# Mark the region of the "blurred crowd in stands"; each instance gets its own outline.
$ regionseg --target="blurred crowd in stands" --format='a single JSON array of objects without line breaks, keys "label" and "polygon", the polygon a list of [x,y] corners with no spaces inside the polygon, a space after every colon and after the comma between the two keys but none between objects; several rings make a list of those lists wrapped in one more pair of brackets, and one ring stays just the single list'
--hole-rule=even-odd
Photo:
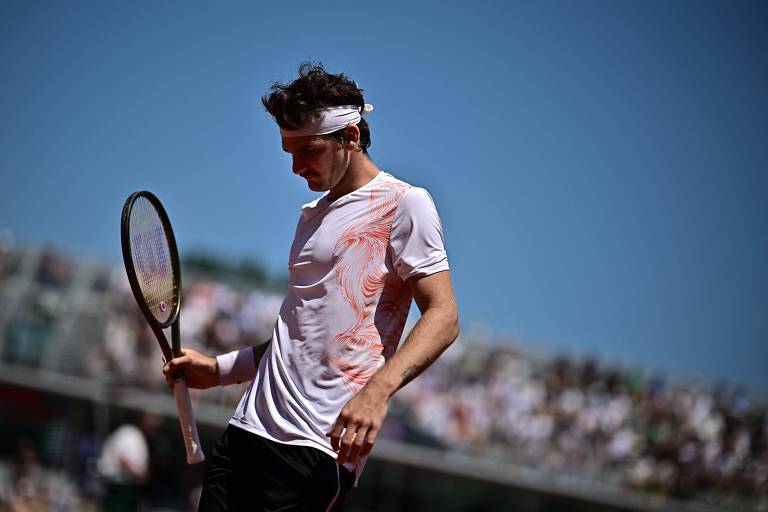
[{"label": "blurred crowd in stands", "polygon": [[768,421],[765,406],[752,404],[744,389],[721,386],[711,387],[689,381],[670,383],[659,376],[647,378],[643,372],[603,368],[594,360],[576,361],[565,356],[539,361],[509,346],[456,345],[420,378],[418,386],[406,387],[395,396],[398,424],[389,434],[407,441],[431,442],[449,449],[458,449],[498,459],[551,474],[566,474],[583,479],[617,484],[665,496],[702,499],[720,502],[727,496],[739,496],[768,505]]},{"label": "blurred crowd in stands", "polygon": [[[476,343],[466,337],[458,341],[417,382],[401,390],[393,400],[383,437],[460,451],[552,475],[566,475],[581,480],[631,488],[663,496],[726,503],[749,504],[749,508],[768,509],[768,420],[765,403],[754,403],[745,389],[690,380],[669,380],[643,371],[609,368],[592,359],[535,356],[509,343]],[[279,294],[199,276],[185,276],[181,330],[185,345],[213,355],[268,340],[282,299]],[[83,355],[81,375],[160,391],[165,385],[161,373],[161,358],[153,336],[139,313],[121,268],[112,269],[88,287],[102,291],[108,302],[101,339]],[[34,276],[43,288],[68,286],[73,280],[76,263],[52,251],[42,251]],[[18,254],[0,244],[0,291],[19,265]],[[241,387],[204,391],[196,399],[232,405],[240,399]],[[14,336],[12,320],[0,335]]]},{"label": "blurred crowd in stands", "polygon": [[[269,339],[282,300],[281,296],[256,289],[249,289],[204,278],[190,279],[185,277],[183,291],[180,329],[184,347],[195,349],[211,355],[216,355],[249,345],[264,343]],[[113,293],[110,298],[111,304],[107,317],[103,345],[92,351],[86,361],[84,372],[91,376],[108,375],[110,379],[151,388],[162,388],[165,384],[161,377],[162,360],[155,337],[140,314],[122,269],[118,269],[113,275]],[[206,400],[229,404],[239,399],[242,390],[238,388],[220,388],[202,394]]]},{"label": "blurred crowd in stands", "polygon": [[80,508],[84,503],[78,496],[79,492],[60,475],[46,470],[40,462],[38,453],[34,443],[28,438],[21,438],[17,444],[16,452],[10,465],[0,465],[0,510],[14,512],[62,511],[85,510],[87,506]]}]

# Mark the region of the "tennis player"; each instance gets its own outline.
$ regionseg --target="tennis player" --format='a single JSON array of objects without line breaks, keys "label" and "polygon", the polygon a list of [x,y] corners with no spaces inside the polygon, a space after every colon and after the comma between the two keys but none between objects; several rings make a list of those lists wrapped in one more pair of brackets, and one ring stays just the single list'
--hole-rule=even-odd
[{"label": "tennis player", "polygon": [[[340,510],[346,493],[359,477],[387,413],[387,403],[394,393],[426,369],[458,336],[458,317],[444,244],[441,223],[430,195],[422,188],[412,186],[379,169],[369,156],[370,132],[364,116],[372,111],[355,83],[342,74],[330,74],[321,65],[304,63],[299,69],[299,78],[288,84],[274,84],[262,101],[279,126],[283,149],[292,156],[292,172],[305,179],[310,190],[326,193],[302,208],[288,262],[290,283],[269,343],[213,357],[189,350],[163,367],[167,377],[175,368],[184,367],[189,387],[202,388],[251,381],[223,435],[212,452],[198,510],[204,511],[304,510],[311,511]],[[422,314],[401,348],[397,350],[413,298]]]}]

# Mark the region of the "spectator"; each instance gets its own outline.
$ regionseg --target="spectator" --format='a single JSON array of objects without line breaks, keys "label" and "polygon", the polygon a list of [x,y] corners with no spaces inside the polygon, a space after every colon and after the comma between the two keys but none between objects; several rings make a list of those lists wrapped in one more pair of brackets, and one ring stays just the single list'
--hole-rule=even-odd
[{"label": "spectator", "polygon": [[102,507],[103,512],[132,512],[140,510],[141,504],[141,493],[142,487],[149,475],[149,451],[147,440],[160,426],[159,417],[146,413],[141,416],[136,425],[132,424],[125,424],[119,427],[107,437],[102,447],[98,462],[98,468],[105,486]]}]

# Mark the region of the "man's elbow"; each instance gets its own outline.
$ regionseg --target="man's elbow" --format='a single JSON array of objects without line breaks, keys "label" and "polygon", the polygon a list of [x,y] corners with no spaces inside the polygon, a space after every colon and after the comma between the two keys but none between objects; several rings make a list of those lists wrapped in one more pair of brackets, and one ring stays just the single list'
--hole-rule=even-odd
[{"label": "man's elbow", "polygon": [[448,341],[448,345],[452,344],[457,338],[460,332],[459,318],[458,313],[458,308],[454,305],[450,310],[448,314],[448,320],[446,323],[447,327]]}]

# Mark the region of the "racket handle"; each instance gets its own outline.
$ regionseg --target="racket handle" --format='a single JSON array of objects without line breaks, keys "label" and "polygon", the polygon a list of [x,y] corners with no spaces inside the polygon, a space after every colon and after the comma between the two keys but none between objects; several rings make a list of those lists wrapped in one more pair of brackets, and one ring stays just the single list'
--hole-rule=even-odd
[{"label": "racket handle", "polygon": [[205,460],[205,456],[201,448],[189,392],[185,381],[182,379],[174,382],[173,387],[176,404],[179,415],[179,419],[186,450],[188,464],[196,464]]}]

